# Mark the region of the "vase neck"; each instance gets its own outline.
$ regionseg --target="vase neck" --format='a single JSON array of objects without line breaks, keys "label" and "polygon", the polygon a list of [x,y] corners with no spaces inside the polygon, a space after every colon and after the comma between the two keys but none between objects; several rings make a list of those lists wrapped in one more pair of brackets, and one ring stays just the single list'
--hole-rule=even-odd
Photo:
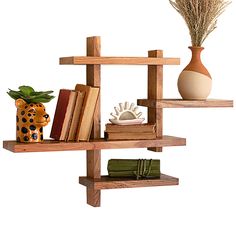
[{"label": "vase neck", "polygon": [[202,47],[189,47],[190,51],[191,49],[192,55],[191,61],[195,61],[194,62],[196,61],[201,62],[201,52],[205,49]]},{"label": "vase neck", "polygon": [[211,78],[211,77],[208,71],[202,63],[201,58],[201,52],[202,52],[204,48],[202,47],[189,47],[192,53],[192,57],[190,62],[184,70],[197,72],[205,75]]}]

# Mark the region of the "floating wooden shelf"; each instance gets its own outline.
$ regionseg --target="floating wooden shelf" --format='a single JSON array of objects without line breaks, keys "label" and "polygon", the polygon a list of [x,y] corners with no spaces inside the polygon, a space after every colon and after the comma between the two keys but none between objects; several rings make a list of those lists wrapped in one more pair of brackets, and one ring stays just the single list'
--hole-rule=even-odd
[{"label": "floating wooden shelf", "polygon": [[105,139],[94,140],[87,142],[63,142],[51,140],[46,140],[42,143],[21,143],[14,141],[3,141],[3,148],[13,152],[38,152],[59,151],[63,151],[86,150],[92,150],[111,149],[134,148],[160,147],[175,146],[182,146],[186,145],[186,139],[177,137],[169,136],[164,136],[155,140],[130,140],[108,141],[103,140]]},{"label": "floating wooden shelf", "polygon": [[160,58],[140,57],[100,57],[86,56],[88,57],[82,56],[74,56],[70,57],[61,57],[59,61],[61,65],[102,65],[100,64],[107,65],[157,65],[179,65],[180,63],[180,59],[178,58]]},{"label": "floating wooden shelf", "polygon": [[142,179],[138,180],[127,178],[111,178],[108,176],[101,176],[101,178],[94,178],[96,179],[85,177],[79,177],[79,183],[87,187],[92,188],[96,190],[106,189],[127,188],[144,187],[161,186],[178,185],[179,183],[179,179],[174,177],[163,174],[160,175],[162,176],[158,179]]},{"label": "floating wooden shelf", "polygon": [[13,152],[32,152],[65,151],[86,150],[87,176],[79,178],[79,183],[87,187],[87,203],[94,207],[99,207],[101,198],[101,189],[108,189],[158,186],[178,185],[179,181],[177,178],[162,174],[159,179],[146,179],[138,180],[123,178],[110,178],[107,176],[101,176],[101,149],[108,149],[135,148],[148,148],[148,150],[156,152],[162,152],[162,147],[173,146],[182,146],[186,145],[186,139],[177,137],[163,135],[163,108],[185,108],[189,107],[194,108],[209,107],[233,107],[233,100],[211,100],[201,101],[174,99],[163,99],[163,65],[180,65],[180,58],[164,58],[162,50],[154,50],[148,51],[148,57],[101,57],[101,46],[100,37],[87,37],[87,56],[81,56],[63,57],[59,59],[61,65],[86,65],[86,84],[90,86],[101,87],[101,65],[147,65],[147,82],[148,88],[147,95],[147,99],[137,99],[138,105],[148,107],[147,112],[147,123],[156,124],[156,135],[157,139],[153,140],[130,140],[106,141],[101,138],[101,127],[100,122],[101,118],[100,99],[99,95],[94,114],[92,131],[90,137],[92,140],[88,142],[63,142],[47,140],[42,143],[33,143],[29,144],[23,143],[19,143],[15,141],[4,141],[2,146],[6,149]]},{"label": "floating wooden shelf", "polygon": [[219,100],[215,99],[203,100],[192,100],[172,99],[163,99],[159,100],[149,99],[138,99],[137,102],[138,105],[147,107],[152,108],[208,108],[233,107],[233,100]]}]

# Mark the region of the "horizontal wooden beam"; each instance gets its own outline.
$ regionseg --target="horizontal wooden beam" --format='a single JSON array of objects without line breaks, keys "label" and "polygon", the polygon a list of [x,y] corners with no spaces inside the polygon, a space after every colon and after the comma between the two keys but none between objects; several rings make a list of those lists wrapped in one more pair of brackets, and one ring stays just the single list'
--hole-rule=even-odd
[{"label": "horizontal wooden beam", "polygon": [[105,139],[94,140],[87,142],[65,142],[50,140],[46,140],[41,143],[21,143],[14,141],[3,141],[3,148],[13,152],[37,152],[58,151],[62,151],[85,150],[92,150],[111,149],[134,148],[158,147],[177,146],[182,146],[186,145],[186,139],[177,137],[169,136],[163,136],[162,138],[153,140],[130,140],[108,141],[103,140]]},{"label": "horizontal wooden beam", "polygon": [[233,100],[219,100],[215,99],[203,100],[192,100],[172,99],[164,99],[160,100],[144,99],[138,99],[137,102],[138,105],[153,108],[216,108],[233,107]]},{"label": "horizontal wooden beam", "polygon": [[178,58],[158,58],[138,57],[103,57],[83,56],[73,56],[71,57],[61,57],[59,63],[62,65],[92,65],[96,64],[113,65],[115,64],[120,65],[179,65],[180,63],[180,59]]},{"label": "horizontal wooden beam", "polygon": [[93,188],[97,190],[104,189],[128,188],[143,187],[161,186],[178,185],[179,183],[179,179],[174,177],[163,174],[161,174],[160,178],[140,179],[139,180],[127,178],[111,178],[108,176],[102,176],[102,177],[98,179],[94,179],[86,177],[79,177],[79,183],[84,186]]}]

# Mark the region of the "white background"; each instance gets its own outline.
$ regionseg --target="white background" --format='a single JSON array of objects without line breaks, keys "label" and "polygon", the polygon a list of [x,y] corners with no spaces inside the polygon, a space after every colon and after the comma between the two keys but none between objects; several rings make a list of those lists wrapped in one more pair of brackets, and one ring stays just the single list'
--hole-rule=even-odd
[{"label": "white background", "polygon": [[[236,178],[235,123],[236,113],[234,108],[218,109],[165,109],[164,114],[164,134],[187,137],[187,147],[166,147],[163,153],[154,153],[141,149],[116,150],[102,151],[102,173],[106,175],[106,163],[109,158],[160,158],[162,172],[180,178],[180,186],[166,187],[108,190],[102,191],[102,208],[93,208],[86,204],[85,188],[78,184],[78,176],[85,175],[85,151],[15,154],[0,148],[0,235],[4,236],[81,235],[154,235],[171,236],[220,235],[235,236],[236,200],[235,184]],[[1,140],[15,139],[15,111],[14,102],[6,93],[8,88],[17,89],[21,84],[30,85],[39,90],[53,89],[57,95],[60,88],[73,88],[75,83],[85,83],[85,66],[59,66],[58,59],[62,56],[85,55],[86,37],[96,35],[102,37],[102,56],[145,56],[150,49],[163,49],[166,57],[181,57],[181,66],[166,66],[164,70],[164,97],[179,97],[176,84],[178,75],[190,59],[190,40],[187,29],[182,19],[166,0],[128,1],[63,0],[53,1],[8,0],[0,3],[0,18],[1,26],[0,49]],[[206,41],[202,59],[213,78],[213,88],[210,98],[236,99],[235,90],[235,35],[236,7],[234,1],[218,21],[218,27]],[[135,102],[137,98],[145,98],[147,70],[145,66],[102,66],[102,129],[109,118],[109,114],[118,103],[126,101]],[[47,112],[53,117],[57,98],[47,105]],[[49,137],[51,124],[44,129],[45,139]],[[146,118],[146,107],[140,109]]]}]

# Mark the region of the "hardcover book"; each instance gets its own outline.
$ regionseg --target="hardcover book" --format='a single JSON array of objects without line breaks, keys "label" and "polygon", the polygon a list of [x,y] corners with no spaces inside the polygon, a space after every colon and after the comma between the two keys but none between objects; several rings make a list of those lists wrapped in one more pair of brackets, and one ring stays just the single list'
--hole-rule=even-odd
[{"label": "hardcover book", "polygon": [[84,100],[82,108],[78,127],[77,131],[76,140],[79,141],[89,141],[91,133],[93,122],[93,118],[98,98],[99,92],[99,88],[97,87],[93,87],[85,85],[79,84],[77,84],[75,88],[76,91],[84,92]]},{"label": "hardcover book", "polygon": [[156,133],[144,133],[126,132],[119,133],[117,132],[104,132],[105,138],[107,140],[141,140],[152,139],[156,139]]},{"label": "hardcover book", "polygon": [[59,93],[59,95],[56,108],[52,126],[50,137],[55,139],[58,140],[65,140],[70,126],[70,123],[71,119],[74,109],[76,98],[77,93],[74,91],[66,89],[61,89]]},{"label": "hardcover book", "polygon": [[156,125],[154,124],[145,124],[127,125],[116,125],[108,123],[107,125],[106,123],[106,132],[127,132],[144,133],[142,132],[155,133],[156,131]]},{"label": "hardcover book", "polygon": [[83,104],[84,100],[84,97],[85,93],[83,92],[77,91],[77,96],[75,104],[74,110],[70,127],[68,135],[67,141],[75,141],[76,139],[77,130],[78,130],[79,121],[81,114]]}]

